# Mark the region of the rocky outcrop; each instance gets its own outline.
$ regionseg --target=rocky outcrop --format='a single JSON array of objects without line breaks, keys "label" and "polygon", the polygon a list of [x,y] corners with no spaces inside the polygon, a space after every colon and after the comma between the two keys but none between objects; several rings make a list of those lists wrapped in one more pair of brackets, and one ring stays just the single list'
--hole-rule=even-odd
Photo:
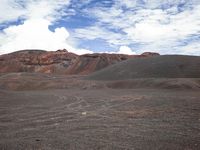
[{"label": "rocky outcrop", "polygon": [[145,57],[152,56],[159,56],[160,54],[159,53],[151,52],[145,52],[140,55],[142,56],[147,56]]},{"label": "rocky outcrop", "polygon": [[36,72],[45,73],[68,74],[81,74],[83,75],[91,73],[106,67],[112,64],[135,57],[142,57],[153,56],[156,54],[152,53],[148,53],[140,55],[134,55],[112,54],[105,54],[107,53],[97,54],[99,53],[93,54],[78,55],[69,52],[65,49],[62,50],[58,50],[53,52],[49,52],[41,50],[25,50],[12,53],[3,55],[0,56],[0,73],[15,72]]},{"label": "rocky outcrop", "polygon": [[114,54],[84,54],[86,55],[81,55],[77,60],[72,66],[71,69],[67,72],[70,74],[88,74],[104,68],[110,65],[127,59],[132,57],[134,57],[130,55]]}]

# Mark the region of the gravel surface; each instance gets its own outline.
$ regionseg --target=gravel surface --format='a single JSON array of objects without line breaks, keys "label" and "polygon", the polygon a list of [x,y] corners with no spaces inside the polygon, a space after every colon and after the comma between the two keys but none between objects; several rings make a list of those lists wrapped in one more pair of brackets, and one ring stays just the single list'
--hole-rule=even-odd
[{"label": "gravel surface", "polygon": [[200,94],[199,90],[192,90],[188,91],[184,90],[148,89],[116,89],[102,88],[100,89],[60,89],[25,91],[18,91],[0,90],[0,149],[4,150],[93,150],[200,150]]}]

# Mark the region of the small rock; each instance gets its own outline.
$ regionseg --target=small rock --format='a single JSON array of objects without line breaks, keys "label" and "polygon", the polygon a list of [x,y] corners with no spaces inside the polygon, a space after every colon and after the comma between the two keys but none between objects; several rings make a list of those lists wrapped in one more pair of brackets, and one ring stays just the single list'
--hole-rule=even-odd
[{"label": "small rock", "polygon": [[82,115],[86,115],[88,113],[86,112],[82,112]]},{"label": "small rock", "polygon": [[60,49],[56,51],[59,52],[64,52],[64,53],[69,51],[65,50],[67,49]]}]

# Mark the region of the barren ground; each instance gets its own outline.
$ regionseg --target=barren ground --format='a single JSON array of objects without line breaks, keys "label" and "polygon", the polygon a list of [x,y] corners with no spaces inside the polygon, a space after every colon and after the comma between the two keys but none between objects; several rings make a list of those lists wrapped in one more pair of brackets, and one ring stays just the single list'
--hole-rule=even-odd
[{"label": "barren ground", "polygon": [[93,89],[55,89],[20,91],[0,90],[0,149],[5,150],[58,150],[62,149],[79,150],[157,150],[200,150],[200,94],[199,90],[182,90],[150,89],[141,88],[135,89],[115,89],[105,88]]}]

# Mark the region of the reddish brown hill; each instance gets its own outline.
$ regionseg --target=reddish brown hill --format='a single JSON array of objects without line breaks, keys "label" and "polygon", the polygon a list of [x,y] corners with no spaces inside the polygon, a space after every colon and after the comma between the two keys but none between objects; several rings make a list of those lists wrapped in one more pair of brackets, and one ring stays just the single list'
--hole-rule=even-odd
[{"label": "reddish brown hill", "polygon": [[144,55],[133,55],[111,54],[90,54],[80,55],[80,56],[73,53],[71,53],[64,49],[65,50],[60,50],[53,52],[49,52],[41,50],[25,50],[12,53],[3,55],[0,56],[0,73],[15,72],[36,72],[45,73],[68,74],[88,74],[106,67],[112,64],[135,57],[145,57],[155,55],[159,55],[156,53],[147,53]]}]

